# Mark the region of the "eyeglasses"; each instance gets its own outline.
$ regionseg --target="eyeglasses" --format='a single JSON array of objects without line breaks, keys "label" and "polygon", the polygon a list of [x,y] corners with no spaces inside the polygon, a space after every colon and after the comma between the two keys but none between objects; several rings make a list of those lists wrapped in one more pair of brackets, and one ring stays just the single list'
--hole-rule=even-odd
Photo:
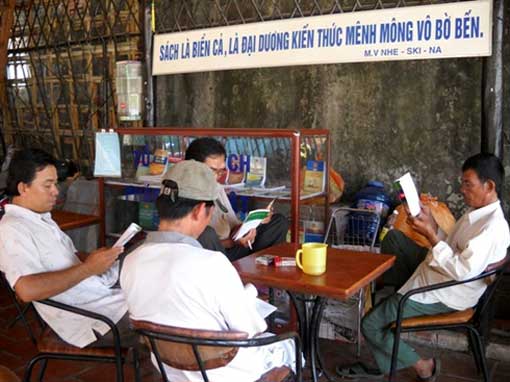
[{"label": "eyeglasses", "polygon": [[208,167],[215,173],[216,176],[220,176],[224,175],[227,171],[226,168],[220,168],[222,169],[212,167]]}]

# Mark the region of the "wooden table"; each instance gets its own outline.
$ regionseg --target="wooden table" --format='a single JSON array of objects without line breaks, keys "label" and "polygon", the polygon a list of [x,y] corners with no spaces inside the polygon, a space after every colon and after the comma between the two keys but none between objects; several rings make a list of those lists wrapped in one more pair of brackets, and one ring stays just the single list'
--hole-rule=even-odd
[{"label": "wooden table", "polygon": [[[310,361],[313,382],[317,381],[317,363],[322,364],[318,350],[318,337],[319,329],[326,298],[345,300],[356,294],[391,267],[395,260],[395,256],[328,248],[326,273],[319,276],[306,275],[298,267],[279,267],[260,265],[255,262],[256,257],[265,254],[277,255],[284,257],[294,257],[295,253],[300,246],[292,243],[285,243],[262,250],[233,263],[244,282],[250,282],[283,289],[288,292],[295,306],[298,316],[300,331],[304,345],[305,353]],[[314,298],[301,304],[294,294],[313,294]],[[308,315],[306,306],[306,302],[312,302],[312,312],[311,319]]]},{"label": "wooden table", "polygon": [[53,210],[51,213],[53,219],[59,226],[63,230],[69,230],[86,226],[94,224],[99,224],[101,221],[101,217],[93,215],[88,215],[66,211],[60,210]]}]

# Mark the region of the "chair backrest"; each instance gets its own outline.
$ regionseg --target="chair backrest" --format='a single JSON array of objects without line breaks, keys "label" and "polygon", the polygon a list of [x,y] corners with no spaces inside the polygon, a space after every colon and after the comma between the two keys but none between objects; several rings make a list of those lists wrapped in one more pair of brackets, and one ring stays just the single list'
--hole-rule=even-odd
[{"label": "chair backrest", "polygon": [[475,310],[475,314],[473,319],[479,321],[483,318],[487,311],[494,296],[498,286],[502,279],[506,269],[510,266],[510,255],[507,255],[504,259],[496,263],[490,264],[484,272],[487,276],[485,279],[488,285],[484,293],[480,298],[477,305]]},{"label": "chair backrest", "polygon": [[[196,371],[203,371],[201,365],[206,370],[225,366],[234,358],[238,351],[238,347],[230,345],[227,341],[233,341],[244,340],[248,338],[248,334],[244,332],[230,331],[215,331],[181,328],[156,324],[151,322],[131,320],[131,326],[149,342],[151,350],[159,360],[172,367],[183,370]],[[160,370],[163,376],[165,370]],[[164,366],[160,364],[160,369]]]},{"label": "chair backrest", "polygon": [[333,247],[364,251],[374,251],[376,241],[380,223],[380,216],[378,212],[371,210],[343,207],[339,207],[332,211],[325,237],[325,243],[329,244]]}]

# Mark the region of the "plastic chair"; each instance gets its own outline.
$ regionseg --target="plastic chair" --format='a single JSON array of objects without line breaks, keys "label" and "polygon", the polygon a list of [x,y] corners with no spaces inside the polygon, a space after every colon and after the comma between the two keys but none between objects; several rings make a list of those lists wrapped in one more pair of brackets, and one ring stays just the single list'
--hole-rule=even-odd
[{"label": "plastic chair", "polygon": [[170,382],[164,368],[164,364],[181,370],[200,371],[205,382],[209,381],[207,370],[225,366],[236,356],[239,347],[258,347],[292,338],[295,342],[296,354],[296,375],[294,376],[291,370],[286,367],[275,368],[264,374],[257,382],[302,382],[301,345],[299,336],[294,331],[275,336],[252,338],[248,339],[247,333],[234,331],[215,331],[181,328],[156,324],[151,322],[131,320],[131,327],[146,340],[156,359],[163,381]]},{"label": "plastic chair", "polygon": [[[333,210],[329,221],[325,236],[325,243],[328,243],[331,247],[350,250],[376,252],[375,245],[380,223],[380,216],[378,212],[371,210],[344,207],[340,207]],[[359,358],[361,351],[361,322],[365,309],[365,289],[361,289],[358,295],[351,298],[344,302],[337,302],[337,306],[341,307],[345,310],[357,309],[356,320],[355,326],[356,330],[355,338],[350,339],[357,344],[357,355]]]},{"label": "plastic chair", "polygon": [[[109,318],[99,314],[51,300],[39,300],[36,302],[101,321],[108,325],[113,334],[113,347],[95,347],[91,346],[80,348],[69,344],[60,339],[49,327],[44,328],[37,342],[37,346],[39,353],[29,361],[26,367],[23,382],[29,382],[33,368],[40,360],[42,363],[38,380],[42,381],[46,368],[48,360],[53,359],[76,361],[90,361],[110,363],[115,363],[116,371],[116,382],[122,382],[124,378],[123,365],[127,360],[130,349],[121,347],[120,335],[116,326]],[[140,381],[138,362],[138,354],[136,348],[131,348],[136,381]]]},{"label": "plastic chair", "polygon": [[[396,381],[397,358],[401,333],[410,332],[438,330],[465,330],[468,334],[469,343],[474,357],[478,372],[482,372],[485,382],[490,381],[485,354],[484,335],[485,327],[484,323],[489,307],[498,285],[501,281],[505,270],[510,263],[508,256],[503,261],[490,265],[485,272],[475,277],[461,281],[450,281],[411,290],[406,293],[399,302],[396,321],[392,326],[395,332],[389,381]],[[422,316],[403,319],[403,311],[406,301],[412,296],[416,294],[434,290],[442,289],[456,285],[466,284],[481,279],[486,279],[490,282],[482,296],[475,307],[460,311],[435,315]]]}]

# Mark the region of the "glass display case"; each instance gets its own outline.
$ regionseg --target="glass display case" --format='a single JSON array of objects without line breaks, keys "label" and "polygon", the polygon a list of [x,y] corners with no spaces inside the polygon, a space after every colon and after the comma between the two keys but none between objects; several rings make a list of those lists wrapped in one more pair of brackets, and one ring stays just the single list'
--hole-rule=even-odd
[{"label": "glass display case", "polygon": [[[184,154],[190,142],[198,137],[212,137],[223,143],[227,153],[226,164],[227,170],[221,180],[233,206],[240,217],[255,206],[267,204],[275,198],[274,208],[290,217],[290,239],[294,242],[299,241],[300,217],[300,209],[302,205],[317,204],[324,207],[323,219],[327,219],[328,197],[329,131],[322,129],[242,129],[197,128],[126,128],[116,130],[119,135],[121,151],[122,178],[105,178],[104,183],[106,227],[107,232],[123,230],[122,225],[108,224],[108,220],[114,221],[138,219],[145,228],[156,229],[157,223],[153,203],[158,194],[162,174],[171,166],[184,158]],[[127,213],[131,207],[133,213],[128,218],[118,216]],[[303,208],[303,214],[310,208]],[[117,210],[111,213],[110,208]]]}]

